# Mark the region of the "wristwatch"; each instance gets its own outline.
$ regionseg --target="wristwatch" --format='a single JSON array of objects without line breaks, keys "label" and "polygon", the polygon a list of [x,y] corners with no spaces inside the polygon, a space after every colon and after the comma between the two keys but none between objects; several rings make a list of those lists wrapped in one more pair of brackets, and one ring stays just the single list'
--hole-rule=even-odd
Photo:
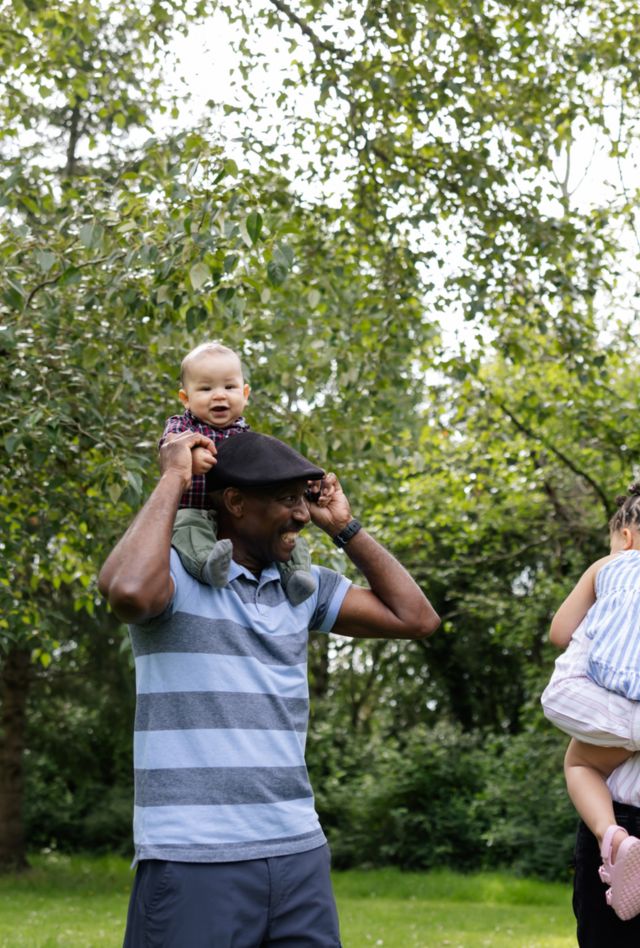
[{"label": "wristwatch", "polygon": [[362,526],[358,520],[354,518],[338,533],[332,538],[334,543],[342,550],[354,535],[359,532]]}]

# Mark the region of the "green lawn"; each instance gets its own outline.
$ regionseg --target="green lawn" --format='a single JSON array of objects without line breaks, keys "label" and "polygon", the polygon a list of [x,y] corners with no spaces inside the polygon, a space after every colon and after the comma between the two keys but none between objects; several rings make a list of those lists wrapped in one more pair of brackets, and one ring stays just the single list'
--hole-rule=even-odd
[{"label": "green lawn", "polygon": [[[479,948],[483,946],[518,948],[573,948],[575,941],[569,886],[515,879],[505,874],[459,875],[450,872],[408,873],[388,869],[334,873],[334,879],[341,920],[344,948],[429,948]],[[113,857],[99,859],[53,855],[33,858],[33,869],[21,876],[0,877],[0,948],[120,948],[132,875],[125,860]]]}]

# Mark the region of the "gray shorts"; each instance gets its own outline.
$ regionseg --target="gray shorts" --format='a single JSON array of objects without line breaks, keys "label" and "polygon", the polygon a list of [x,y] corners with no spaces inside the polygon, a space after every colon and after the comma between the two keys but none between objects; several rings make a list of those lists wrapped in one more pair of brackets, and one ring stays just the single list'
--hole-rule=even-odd
[{"label": "gray shorts", "polygon": [[330,853],[327,845],[303,853],[254,860],[222,863],[193,863],[147,860],[139,862],[130,901],[124,948],[279,948],[340,948],[338,918],[330,878]]}]

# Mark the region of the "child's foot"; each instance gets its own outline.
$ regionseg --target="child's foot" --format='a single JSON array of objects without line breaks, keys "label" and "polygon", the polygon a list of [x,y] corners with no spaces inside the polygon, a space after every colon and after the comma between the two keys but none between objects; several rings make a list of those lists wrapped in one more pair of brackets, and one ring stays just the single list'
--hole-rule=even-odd
[{"label": "child's foot", "polygon": [[231,540],[227,539],[221,539],[215,543],[208,557],[201,570],[201,581],[210,586],[218,588],[226,586],[228,581],[228,574],[232,556],[233,549]]},{"label": "child's foot", "polygon": [[306,570],[296,569],[289,576],[286,583],[285,590],[286,595],[290,603],[294,606],[299,605],[311,596],[316,591],[316,583],[312,574]]},{"label": "child's foot", "polygon": [[[629,920],[640,913],[640,839],[630,836],[620,826],[614,825],[607,829],[602,841],[601,852],[603,863],[599,870],[600,879],[611,886],[605,893],[607,903],[622,920]],[[614,837],[622,832],[624,836],[617,849],[614,862],[612,852]]]}]

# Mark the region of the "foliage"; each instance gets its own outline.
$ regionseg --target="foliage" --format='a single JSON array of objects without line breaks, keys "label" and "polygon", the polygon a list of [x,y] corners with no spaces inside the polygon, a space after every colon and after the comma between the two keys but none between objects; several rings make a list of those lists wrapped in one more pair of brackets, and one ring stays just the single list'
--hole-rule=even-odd
[{"label": "foliage", "polygon": [[[217,91],[224,109],[187,123],[190,105],[161,85],[168,41],[207,13],[207,3],[22,2],[0,5],[0,207],[0,345],[5,409],[0,425],[1,517],[0,652],[26,651],[32,659],[26,816],[32,840],[39,844],[122,846],[131,690],[120,629],[110,624],[94,593],[96,568],[155,480],[157,435],[176,406],[177,366],[188,347],[212,335],[239,349],[252,386],[249,420],[338,470],[359,516],[420,581],[444,619],[441,630],[426,643],[314,641],[312,676],[316,701],[310,752],[320,810],[336,838],[338,861],[431,865],[434,858],[477,865],[527,856],[522,871],[564,873],[566,842],[553,854],[537,843],[516,804],[531,768],[541,775],[540,804],[525,796],[548,840],[570,832],[557,757],[562,740],[541,730],[537,698],[552,666],[546,637],[550,616],[585,566],[603,551],[613,498],[634,477],[640,458],[637,430],[636,186],[628,177],[638,137],[638,17],[630,5],[591,0],[474,4],[310,0],[219,3],[238,33],[234,87]],[[613,177],[609,191],[583,198],[579,183],[589,166],[580,157],[587,139],[606,154]],[[264,42],[279,34],[282,53],[280,88],[261,82]],[[326,542],[313,539],[315,560],[350,570]],[[236,122],[233,147],[221,133]]]},{"label": "foliage", "polygon": [[336,867],[397,865],[404,870],[448,867],[460,871],[508,867],[519,875],[565,881],[569,876],[576,817],[565,790],[562,762],[566,740],[548,729],[532,730],[510,738],[464,733],[458,728],[441,724],[431,730],[417,725],[401,738],[358,740],[346,732],[335,741],[329,728],[319,724],[312,729],[308,756],[318,809],[330,840]]}]

